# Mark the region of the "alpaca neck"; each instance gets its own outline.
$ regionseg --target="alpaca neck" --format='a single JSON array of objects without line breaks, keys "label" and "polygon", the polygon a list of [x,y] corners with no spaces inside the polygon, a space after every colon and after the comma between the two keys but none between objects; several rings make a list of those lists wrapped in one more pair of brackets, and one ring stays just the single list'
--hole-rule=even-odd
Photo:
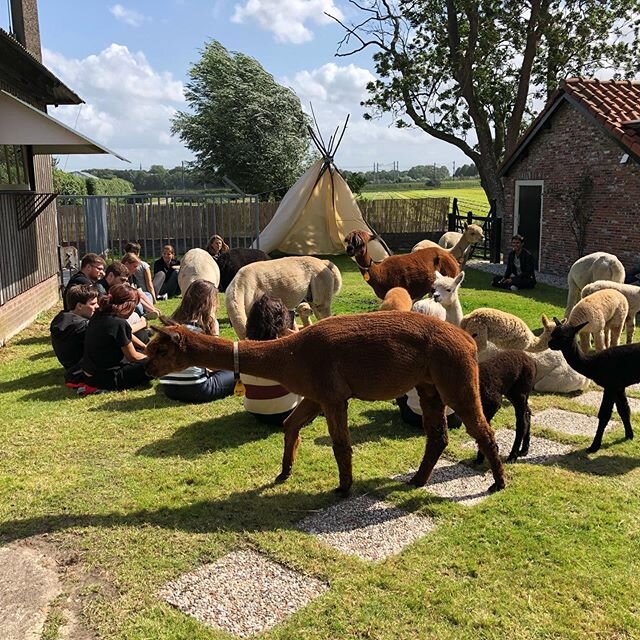
[{"label": "alpaca neck", "polygon": [[561,351],[565,359],[571,368],[583,375],[592,379],[590,362],[590,358],[582,353],[579,348],[575,337],[570,343],[562,346]]},{"label": "alpaca neck", "polygon": [[367,247],[365,246],[362,251],[362,252],[355,255],[355,259],[361,273],[361,274],[368,273],[373,266],[375,266],[373,261],[368,253]]},{"label": "alpaca neck", "polygon": [[538,336],[529,331],[531,335],[528,346],[525,351],[532,352],[541,352],[547,349],[550,336],[550,330],[545,329],[542,334]]},{"label": "alpaca neck", "polygon": [[449,303],[445,308],[446,310],[446,321],[449,323],[459,327],[461,324],[463,316],[463,311],[459,299],[456,295]]}]

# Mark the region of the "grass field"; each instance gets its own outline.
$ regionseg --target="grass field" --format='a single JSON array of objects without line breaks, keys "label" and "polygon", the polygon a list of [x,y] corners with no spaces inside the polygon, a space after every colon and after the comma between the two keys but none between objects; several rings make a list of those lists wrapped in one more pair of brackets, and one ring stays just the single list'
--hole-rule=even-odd
[{"label": "grass field", "polygon": [[[336,639],[414,640],[418,638],[449,639],[640,638],[640,470],[639,440],[622,441],[620,428],[606,434],[602,451],[590,456],[583,451],[592,439],[534,428],[533,434],[576,445],[576,451],[546,465],[530,465],[526,459],[507,467],[507,488],[474,507],[464,507],[390,479],[416,466],[424,449],[424,437],[402,423],[392,402],[350,402],[349,417],[354,445],[354,495],[368,494],[434,520],[437,528],[385,562],[369,563],[339,553],[295,527],[300,518],[339,501],[332,491],[338,480],[325,420],[319,417],[306,429],[293,475],[284,485],[272,485],[281,465],[282,433],[253,421],[235,396],[209,405],[181,405],[167,400],[155,385],[148,389],[80,398],[62,386],[62,373],[49,345],[47,314],[0,351],[0,542],[21,542],[35,537],[65,557],[66,590],[77,595],[84,624],[101,638],[112,640],[212,640],[232,637],[201,625],[160,601],[156,594],[165,582],[237,549],[254,549],[278,562],[329,583],[330,591],[260,638],[267,640]],[[519,314],[533,328],[540,328],[540,314],[562,314],[565,292],[543,285],[519,295],[489,289],[490,274],[469,270],[460,296],[466,312],[487,304]],[[345,282],[333,308],[338,313],[373,310],[378,303],[351,261],[336,258]],[[534,394],[531,401],[534,413],[550,406],[596,415],[569,397]],[[462,445],[468,440],[463,430],[452,431],[445,456],[471,464],[473,452]],[[49,615],[47,640],[58,638],[62,611],[53,609]],[[493,421],[496,428],[513,425],[513,411],[506,404]],[[224,337],[234,335],[224,313],[219,314]],[[159,303],[169,313],[177,302]]]}]

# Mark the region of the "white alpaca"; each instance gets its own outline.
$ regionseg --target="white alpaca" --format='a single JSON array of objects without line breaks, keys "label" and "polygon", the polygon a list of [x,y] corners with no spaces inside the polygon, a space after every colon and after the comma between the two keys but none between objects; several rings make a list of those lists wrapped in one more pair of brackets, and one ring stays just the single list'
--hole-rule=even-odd
[{"label": "white alpaca", "polygon": [[531,353],[530,355],[536,362],[536,374],[534,388],[537,392],[556,393],[569,393],[577,391],[583,391],[588,388],[590,384],[590,380],[570,367],[561,352],[548,349],[540,353]]},{"label": "white alpaca", "polygon": [[464,233],[454,232],[447,232],[441,236],[438,243],[428,240],[424,240],[418,243],[412,248],[412,252],[425,248],[433,246],[439,246],[449,250],[459,263],[464,264],[468,256],[473,245],[484,240],[484,232],[482,227],[476,224],[464,224]]},{"label": "white alpaca", "polygon": [[618,291],[624,295],[627,300],[629,307],[628,315],[625,321],[626,329],[626,343],[631,344],[633,340],[633,335],[635,328],[636,320],[636,316],[640,311],[640,287],[628,284],[623,284],[606,280],[598,280],[585,286],[581,292],[581,297],[583,298],[597,291],[605,289],[612,289]]},{"label": "white alpaca", "polygon": [[597,280],[609,280],[614,282],[623,283],[625,278],[625,268],[615,255],[603,252],[595,252],[578,259],[570,268],[567,279],[568,283],[568,290],[567,303],[565,311],[565,317],[569,317],[572,309],[580,297],[580,293],[585,286]]},{"label": "white alpaca", "polygon": [[478,308],[462,318],[461,327],[468,333],[473,336],[478,348],[479,353],[485,350],[489,342],[494,343],[499,349],[509,349],[522,350],[530,352],[540,352],[547,348],[550,335],[556,325],[542,314],[543,333],[539,337],[535,336],[523,320],[511,314],[491,308]]},{"label": "white alpaca", "polygon": [[218,289],[220,281],[220,271],[216,262],[208,252],[199,248],[195,248],[188,251],[181,260],[178,281],[182,295],[184,295],[190,284],[196,280],[202,279],[213,283]]},{"label": "white alpaca", "polygon": [[579,333],[581,351],[586,354],[590,347],[590,335],[594,336],[595,350],[599,352],[609,347],[617,346],[626,319],[629,312],[629,305],[625,296],[618,291],[611,289],[604,289],[595,292],[580,300],[573,308],[567,321],[569,325],[575,326],[588,323]]},{"label": "white alpaca", "polygon": [[412,307],[412,311],[426,315],[435,317],[445,322],[447,313],[445,308],[438,302],[430,298],[416,301]]},{"label": "white alpaca", "polygon": [[441,304],[444,308],[446,312],[446,321],[459,327],[463,317],[463,310],[458,295],[459,288],[465,277],[465,273],[461,272],[454,278],[444,276],[437,272],[433,287],[433,300]]},{"label": "white alpaca", "polygon": [[292,256],[273,260],[251,263],[241,268],[226,289],[225,302],[230,321],[238,336],[242,339],[247,335],[245,331],[247,316],[255,301],[265,294],[281,299],[287,309],[294,309],[301,301],[308,300],[316,318],[321,319],[331,315],[331,300],[340,290],[342,283],[340,271],[332,262],[309,256]]}]

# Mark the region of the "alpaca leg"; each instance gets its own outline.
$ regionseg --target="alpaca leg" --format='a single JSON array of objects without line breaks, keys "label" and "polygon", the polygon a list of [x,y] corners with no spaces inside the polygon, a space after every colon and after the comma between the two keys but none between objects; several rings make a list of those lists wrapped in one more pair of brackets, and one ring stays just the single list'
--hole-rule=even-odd
[{"label": "alpaca leg", "polygon": [[633,336],[635,329],[635,315],[632,311],[626,318],[626,344],[631,344],[633,341]]},{"label": "alpaca leg", "polygon": [[595,437],[591,445],[588,447],[587,452],[592,453],[598,451],[601,445],[604,430],[611,417],[615,398],[615,392],[605,388],[601,405],[598,414],[599,421]]},{"label": "alpaca leg", "polygon": [[583,331],[579,333],[580,348],[583,354],[587,354],[590,350],[590,336],[591,334],[587,331]]},{"label": "alpaca leg", "polygon": [[530,422],[531,412],[527,402],[528,398],[527,395],[520,394],[510,399],[514,407],[516,418],[516,432],[513,445],[506,462],[515,462],[519,455],[527,455],[529,446],[530,436]]},{"label": "alpaca leg", "polygon": [[415,486],[424,486],[428,480],[437,462],[448,443],[448,433],[445,412],[445,407],[437,391],[433,385],[421,385],[416,387],[418,393],[423,414],[423,426],[426,436],[425,452],[418,470],[408,482]]},{"label": "alpaca leg", "polygon": [[599,331],[594,332],[595,348],[596,352],[600,352],[606,348],[606,330],[597,330]]},{"label": "alpaca leg", "polygon": [[347,401],[331,404],[324,404],[323,408],[333,444],[333,451],[338,466],[339,474],[339,486],[335,491],[343,496],[348,496],[352,483],[352,448],[350,434],[348,429],[347,406]]},{"label": "alpaca leg", "polygon": [[610,340],[607,347],[613,347],[618,346],[624,325],[620,324],[618,325],[612,325],[610,328]]},{"label": "alpaca leg", "polygon": [[299,434],[301,429],[310,422],[321,412],[321,408],[319,404],[307,398],[303,398],[302,400],[284,422],[284,449],[281,474],[276,478],[276,483],[282,483],[290,476],[295,459],[300,440]]},{"label": "alpaca leg", "polygon": [[[482,406],[484,415],[489,424],[493,418],[500,408],[501,404],[501,399],[499,396],[498,398],[484,399]],[[485,457],[480,449],[478,449],[475,464],[481,464],[485,461]]]},{"label": "alpaca leg", "polygon": [[633,439],[634,435],[631,423],[631,414],[625,390],[624,389],[617,392],[616,395],[615,402],[617,410],[623,422],[625,430],[625,439]]}]

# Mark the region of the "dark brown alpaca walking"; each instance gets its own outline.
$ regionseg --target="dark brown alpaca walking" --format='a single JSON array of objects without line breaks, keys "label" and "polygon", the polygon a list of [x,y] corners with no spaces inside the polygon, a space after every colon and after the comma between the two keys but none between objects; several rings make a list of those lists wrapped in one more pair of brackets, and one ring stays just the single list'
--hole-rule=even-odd
[{"label": "dark brown alpaca walking", "polygon": [[576,326],[571,326],[554,318],[556,325],[551,334],[549,348],[561,351],[569,365],[576,371],[589,378],[604,388],[603,398],[598,413],[598,427],[593,441],[586,451],[591,453],[596,452],[601,446],[604,430],[610,419],[615,404],[625,429],[625,438],[632,439],[634,435],[630,417],[630,410],[625,391],[626,387],[640,382],[640,343],[613,347],[588,355],[583,354],[577,345],[575,338],[579,331],[586,326],[588,321]]},{"label": "dark brown alpaca walking", "polygon": [[[416,313],[380,311],[373,313],[329,317],[304,330],[278,340],[262,342],[246,341],[237,342],[239,371],[277,381],[293,392],[305,397],[285,422],[285,441],[282,470],[276,481],[284,481],[290,475],[295,458],[301,428],[321,412],[325,414],[339,471],[339,491],[347,495],[352,483],[352,450],[347,421],[348,399],[378,400],[396,398],[415,386],[420,396],[426,439],[425,453],[419,468],[409,483],[424,486],[449,440],[443,405],[449,405],[456,411],[490,462],[494,478],[493,491],[504,488],[504,475],[493,433],[482,412],[478,383],[478,369],[475,344],[470,336],[455,326]],[[146,347],[149,360],[147,372],[155,378],[193,365],[217,369],[234,370],[234,342],[198,334],[182,327],[159,329],[160,334]]]},{"label": "dark brown alpaca walking", "polygon": [[435,270],[439,271],[442,275],[454,277],[460,272],[458,262],[449,251],[438,247],[431,247],[408,254],[391,256],[379,263],[375,263],[368,253],[367,248],[368,242],[373,239],[372,235],[364,231],[352,231],[345,237],[346,252],[350,257],[354,257],[363,276],[379,298],[383,300],[390,288],[401,287],[407,290],[414,301],[419,299],[431,292],[435,278]]}]

